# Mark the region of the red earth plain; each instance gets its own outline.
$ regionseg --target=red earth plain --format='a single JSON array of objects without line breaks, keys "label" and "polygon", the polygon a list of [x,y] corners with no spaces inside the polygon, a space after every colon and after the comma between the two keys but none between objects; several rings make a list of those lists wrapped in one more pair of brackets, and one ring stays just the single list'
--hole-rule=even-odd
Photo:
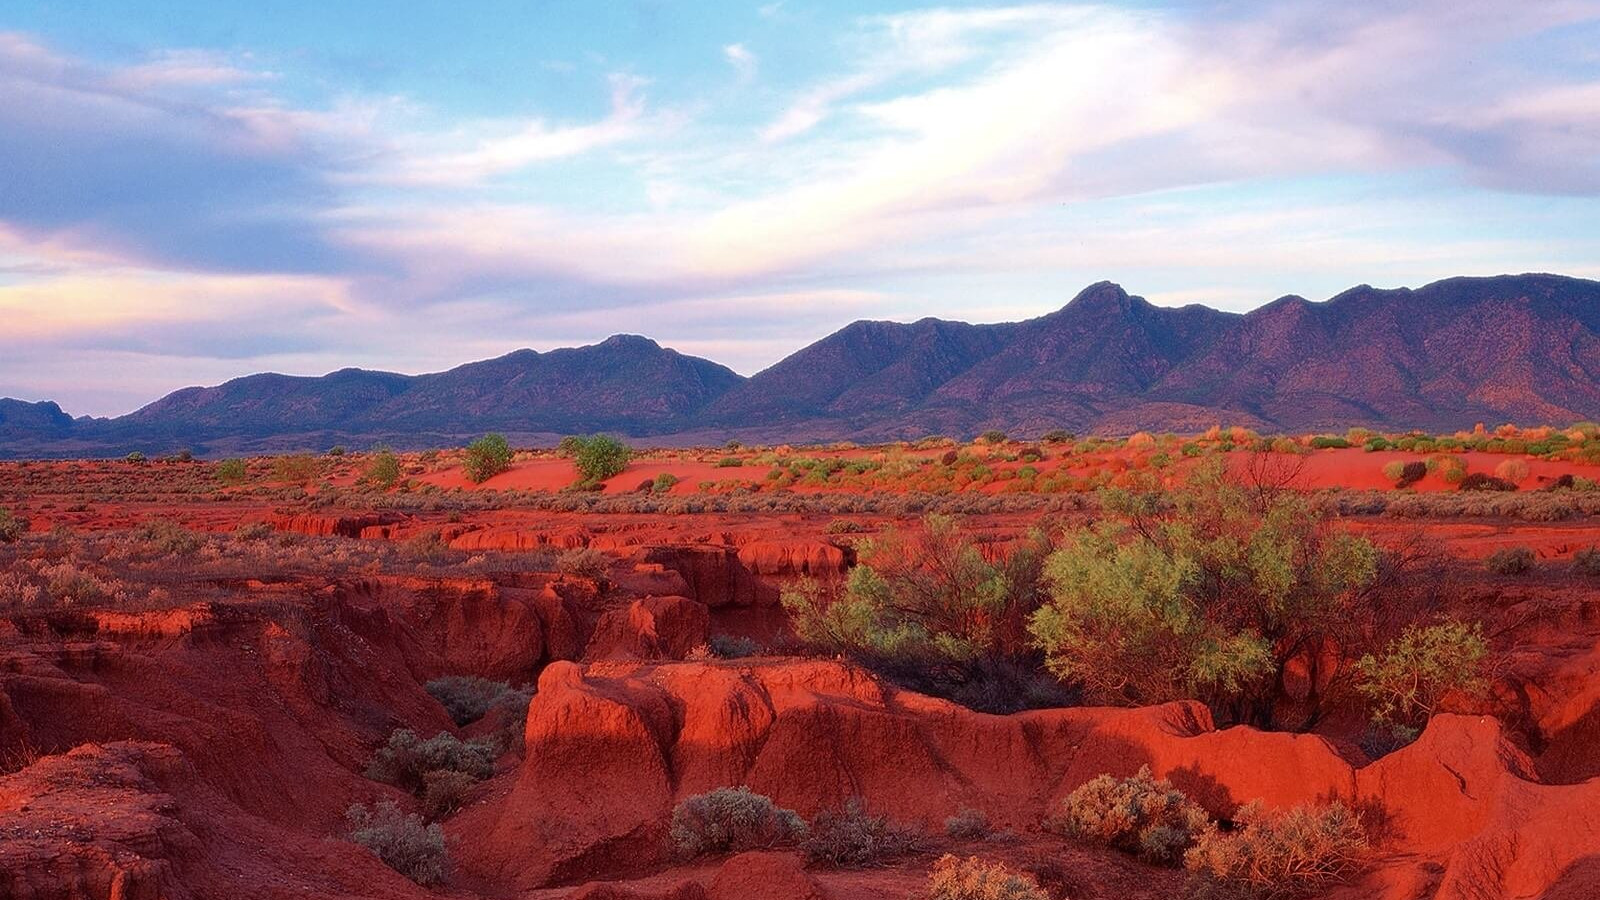
[{"label": "red earth plain", "polygon": [[[579,490],[574,462],[552,450],[520,450],[503,473],[472,483],[458,451],[400,454],[397,477],[375,479],[376,453],[250,459],[233,465],[190,459],[0,463],[0,896],[25,898],[603,898],[896,900],[934,896],[930,874],[946,855],[1003,867],[1018,878],[1007,897],[1160,899],[1207,895],[1461,900],[1600,897],[1600,564],[1600,455],[1593,431],[1577,428],[1376,437],[1366,434],[1264,440],[1241,430],[1110,439],[660,450],[636,453],[621,473]],[[1438,616],[1479,623],[1488,648],[1479,689],[1446,694],[1407,740],[1374,745],[1368,713],[1351,693],[1332,692],[1338,647],[1295,658],[1282,677],[1291,705],[1328,691],[1321,713],[1276,730],[1234,723],[1220,704],[1181,699],[1149,706],[1084,704],[1054,678],[1043,699],[998,712],[960,696],[944,697],[797,633],[784,593],[809,584],[838,592],[875,539],[919,529],[926,513],[948,515],[989,561],[1100,518],[1102,489],[1169,489],[1214,458],[1236,477],[1303,494],[1338,529],[1395,554],[1426,552]],[[1223,839],[1248,834],[1240,807],[1258,800],[1268,812],[1345,805],[1361,819],[1362,849],[1330,878],[1295,884],[1206,883],[1184,866],[1047,826],[1068,796],[1099,776],[1130,777],[1144,767],[1200,806]],[[797,814],[809,831],[688,853],[674,816],[692,796],[742,786]],[[846,859],[817,837],[853,807],[874,851]],[[436,872],[392,867],[402,841],[440,850]],[[356,839],[385,806],[405,828]]]}]

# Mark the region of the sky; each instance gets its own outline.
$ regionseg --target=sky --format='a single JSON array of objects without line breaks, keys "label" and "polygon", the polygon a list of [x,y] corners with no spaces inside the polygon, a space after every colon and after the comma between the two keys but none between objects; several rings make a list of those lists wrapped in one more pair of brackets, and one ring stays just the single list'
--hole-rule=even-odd
[{"label": "sky", "polygon": [[236,0],[5,0],[0,22],[0,396],[59,401],[71,414],[124,414],[174,389],[266,370],[317,375],[349,365],[417,373],[526,348],[576,346],[628,331],[751,374],[855,319],[1009,321],[1054,311],[1089,283],[1110,279],[1156,303],[1247,310],[1290,292],[1320,300],[1352,285],[1417,286],[1449,275],[1547,271],[1600,279],[1600,0],[1211,0],[1021,4],[681,0],[436,0],[247,3]]}]

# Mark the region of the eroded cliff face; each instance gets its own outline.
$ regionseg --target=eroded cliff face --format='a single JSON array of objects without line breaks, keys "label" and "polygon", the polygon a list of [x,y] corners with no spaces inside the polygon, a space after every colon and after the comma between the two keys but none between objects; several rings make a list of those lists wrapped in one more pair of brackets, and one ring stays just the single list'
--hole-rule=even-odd
[{"label": "eroded cliff face", "polygon": [[1215,728],[1205,707],[1188,702],[1141,709],[1072,708],[993,717],[895,688],[843,662],[782,657],[685,661],[724,624],[769,615],[782,579],[842,572],[849,552],[804,534],[785,544],[768,533],[675,544],[644,539],[616,543],[607,582],[524,572],[482,577],[368,576],[230,584],[228,602],[200,602],[157,611],[94,611],[10,617],[0,630],[0,841],[0,894],[31,898],[428,897],[341,836],[346,806],[381,798],[415,801],[360,774],[373,749],[395,728],[459,732],[421,685],[444,673],[538,683],[516,746],[445,826],[456,868],[446,894],[478,897],[908,897],[922,882],[927,858],[864,874],[805,870],[796,854],[781,851],[687,865],[670,857],[663,843],[674,803],[713,787],[745,785],[809,816],[860,796],[871,810],[936,831],[959,809],[979,809],[1020,839],[984,852],[1068,858],[1084,874],[1071,896],[1170,897],[1182,877],[1039,833],[1045,811],[1088,778],[1151,766],[1222,816],[1254,798],[1278,807],[1340,798],[1368,814],[1377,844],[1370,873],[1335,896],[1446,900],[1593,896],[1600,891],[1600,749],[1582,739],[1595,715],[1589,684],[1600,634],[1592,597],[1525,595],[1506,612],[1521,652],[1499,684],[1502,717],[1439,715],[1416,743],[1373,763],[1322,737]]}]

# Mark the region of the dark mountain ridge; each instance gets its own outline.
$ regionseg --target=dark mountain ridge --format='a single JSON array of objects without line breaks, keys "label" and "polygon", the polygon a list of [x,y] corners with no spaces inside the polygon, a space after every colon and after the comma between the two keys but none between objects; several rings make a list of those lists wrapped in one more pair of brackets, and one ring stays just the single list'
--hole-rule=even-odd
[{"label": "dark mountain ridge", "polygon": [[265,374],[175,392],[129,415],[111,419],[71,419],[54,404],[0,399],[0,456],[160,453],[183,447],[211,453],[298,449],[382,441],[406,447],[446,444],[492,429],[533,442],[570,432],[611,431],[652,443],[706,443],[733,437],[759,441],[880,440],[943,434],[966,437],[991,427],[1028,436],[1056,427],[1079,431],[1192,430],[1223,423],[1294,432],[1364,425],[1390,429],[1454,430],[1479,421],[1541,423],[1600,417],[1600,282],[1550,274],[1447,279],[1416,289],[1353,288],[1320,303],[1289,295],[1242,315],[1198,306],[1160,308],[1106,281],[1090,286],[1058,311],[1024,322],[979,325],[928,318],[910,323],[859,321],[815,342],[750,378],[634,335],[616,335],[598,344],[539,353],[529,349],[423,376],[345,369],[318,378]]}]

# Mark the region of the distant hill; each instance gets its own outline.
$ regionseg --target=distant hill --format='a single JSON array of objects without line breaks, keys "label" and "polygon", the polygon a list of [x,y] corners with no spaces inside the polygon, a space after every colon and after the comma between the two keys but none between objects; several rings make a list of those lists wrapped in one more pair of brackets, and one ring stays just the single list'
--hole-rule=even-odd
[{"label": "distant hill", "polygon": [[1196,430],[1218,422],[1295,432],[1363,425],[1392,429],[1454,430],[1482,422],[1559,422],[1600,416],[1600,282],[1550,275],[1447,279],[1415,290],[1356,287],[1322,303],[1287,296],[1243,315],[1203,307],[1159,308],[1109,282],[1092,285],[1058,311],[1024,322],[980,326],[930,318],[910,323],[855,322],[747,379],[719,364],[666,349],[643,336],[617,335],[597,345],[539,353],[529,349],[419,377],[346,368],[319,378],[256,374],[213,387],[183,389],[116,419],[71,419],[54,404],[0,400],[0,456],[160,453],[184,447],[212,453],[321,448],[337,441],[357,446],[379,441],[407,447],[447,444],[492,429],[534,441],[574,432],[611,431],[660,443],[708,442],[733,437],[761,441],[878,440],[941,434],[964,437],[992,428],[1029,436],[1057,427],[1077,431]]}]

